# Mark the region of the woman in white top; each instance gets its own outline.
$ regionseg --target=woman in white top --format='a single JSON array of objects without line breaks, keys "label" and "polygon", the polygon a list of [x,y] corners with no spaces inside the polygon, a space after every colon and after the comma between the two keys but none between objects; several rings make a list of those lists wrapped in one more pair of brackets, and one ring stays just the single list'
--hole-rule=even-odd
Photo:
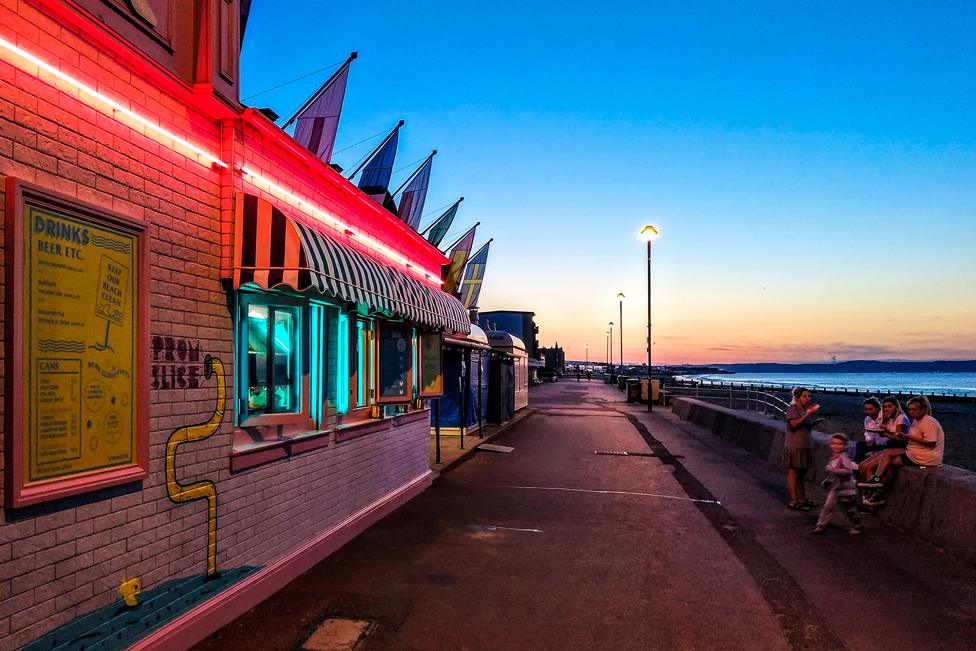
[{"label": "woman in white top", "polygon": [[904,448],[907,444],[907,435],[911,425],[911,421],[904,413],[898,400],[893,396],[887,396],[882,400],[881,423],[887,441],[886,445],[890,448]]},{"label": "woman in white top", "polygon": [[861,463],[868,455],[883,449],[888,440],[884,432],[881,401],[872,396],[863,401],[864,422],[863,441],[856,441],[855,446],[854,460]]}]

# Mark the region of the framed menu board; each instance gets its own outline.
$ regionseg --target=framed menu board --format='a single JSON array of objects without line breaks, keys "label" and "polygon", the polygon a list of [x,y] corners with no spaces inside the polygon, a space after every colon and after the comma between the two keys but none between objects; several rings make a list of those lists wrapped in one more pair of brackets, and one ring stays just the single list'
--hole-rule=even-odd
[{"label": "framed menu board", "polygon": [[17,507],[144,478],[148,469],[148,433],[147,256],[144,225],[98,209],[94,209],[8,178],[6,215],[8,304],[6,316],[7,338],[6,394],[9,400],[5,418],[6,486],[9,504]]},{"label": "framed menu board", "polygon": [[377,323],[378,344],[377,367],[377,403],[401,403],[410,401],[412,384],[411,368],[412,364],[411,329],[408,324],[399,324]]},{"label": "framed menu board", "polygon": [[419,396],[425,398],[442,396],[444,392],[444,387],[442,367],[442,333],[420,333],[419,338],[419,359],[418,363],[419,383]]}]

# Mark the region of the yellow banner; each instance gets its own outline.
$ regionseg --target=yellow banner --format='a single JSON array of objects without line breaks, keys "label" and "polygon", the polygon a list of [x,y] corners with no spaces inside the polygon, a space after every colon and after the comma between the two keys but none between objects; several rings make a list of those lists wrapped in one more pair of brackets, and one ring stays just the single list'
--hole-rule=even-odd
[{"label": "yellow banner", "polygon": [[93,220],[25,203],[24,230],[26,249],[23,287],[26,325],[24,334],[25,440],[23,461],[27,483],[135,464],[137,447],[137,321],[139,240],[136,235]]}]

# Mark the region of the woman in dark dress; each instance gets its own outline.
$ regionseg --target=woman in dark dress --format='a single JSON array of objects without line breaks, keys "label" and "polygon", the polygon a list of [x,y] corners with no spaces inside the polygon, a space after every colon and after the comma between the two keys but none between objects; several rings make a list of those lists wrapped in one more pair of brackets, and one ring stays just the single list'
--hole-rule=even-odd
[{"label": "woman in dark dress", "polygon": [[798,387],[793,390],[793,400],[786,413],[786,431],[783,455],[783,464],[787,472],[787,485],[790,501],[788,505],[789,509],[809,511],[815,504],[806,498],[804,481],[807,470],[813,466],[813,459],[811,441],[811,431],[813,427],[810,417],[820,408],[819,404],[812,403],[812,395],[806,388]]}]

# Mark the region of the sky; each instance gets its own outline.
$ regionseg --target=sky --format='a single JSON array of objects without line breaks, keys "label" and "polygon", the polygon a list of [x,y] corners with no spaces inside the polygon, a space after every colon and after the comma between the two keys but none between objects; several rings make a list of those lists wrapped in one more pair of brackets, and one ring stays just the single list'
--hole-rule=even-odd
[{"label": "sky", "polygon": [[477,243],[493,237],[480,308],[535,311],[541,346],[562,345],[569,359],[606,360],[608,322],[614,321],[614,359],[619,360],[618,292],[625,293],[622,328],[625,361],[646,360],[647,251],[637,232],[650,222],[662,233],[652,246],[653,363],[809,362],[855,359],[976,359],[976,47],[976,3],[970,2],[515,2],[511,3],[254,1],[243,46],[241,95],[248,104],[288,115],[331,74],[328,69],[267,92],[261,92],[340,62],[355,50],[333,161],[351,167],[379,138],[345,149],[404,120],[393,186],[436,147],[424,227],[459,196],[465,197],[452,237],[480,220]]}]

